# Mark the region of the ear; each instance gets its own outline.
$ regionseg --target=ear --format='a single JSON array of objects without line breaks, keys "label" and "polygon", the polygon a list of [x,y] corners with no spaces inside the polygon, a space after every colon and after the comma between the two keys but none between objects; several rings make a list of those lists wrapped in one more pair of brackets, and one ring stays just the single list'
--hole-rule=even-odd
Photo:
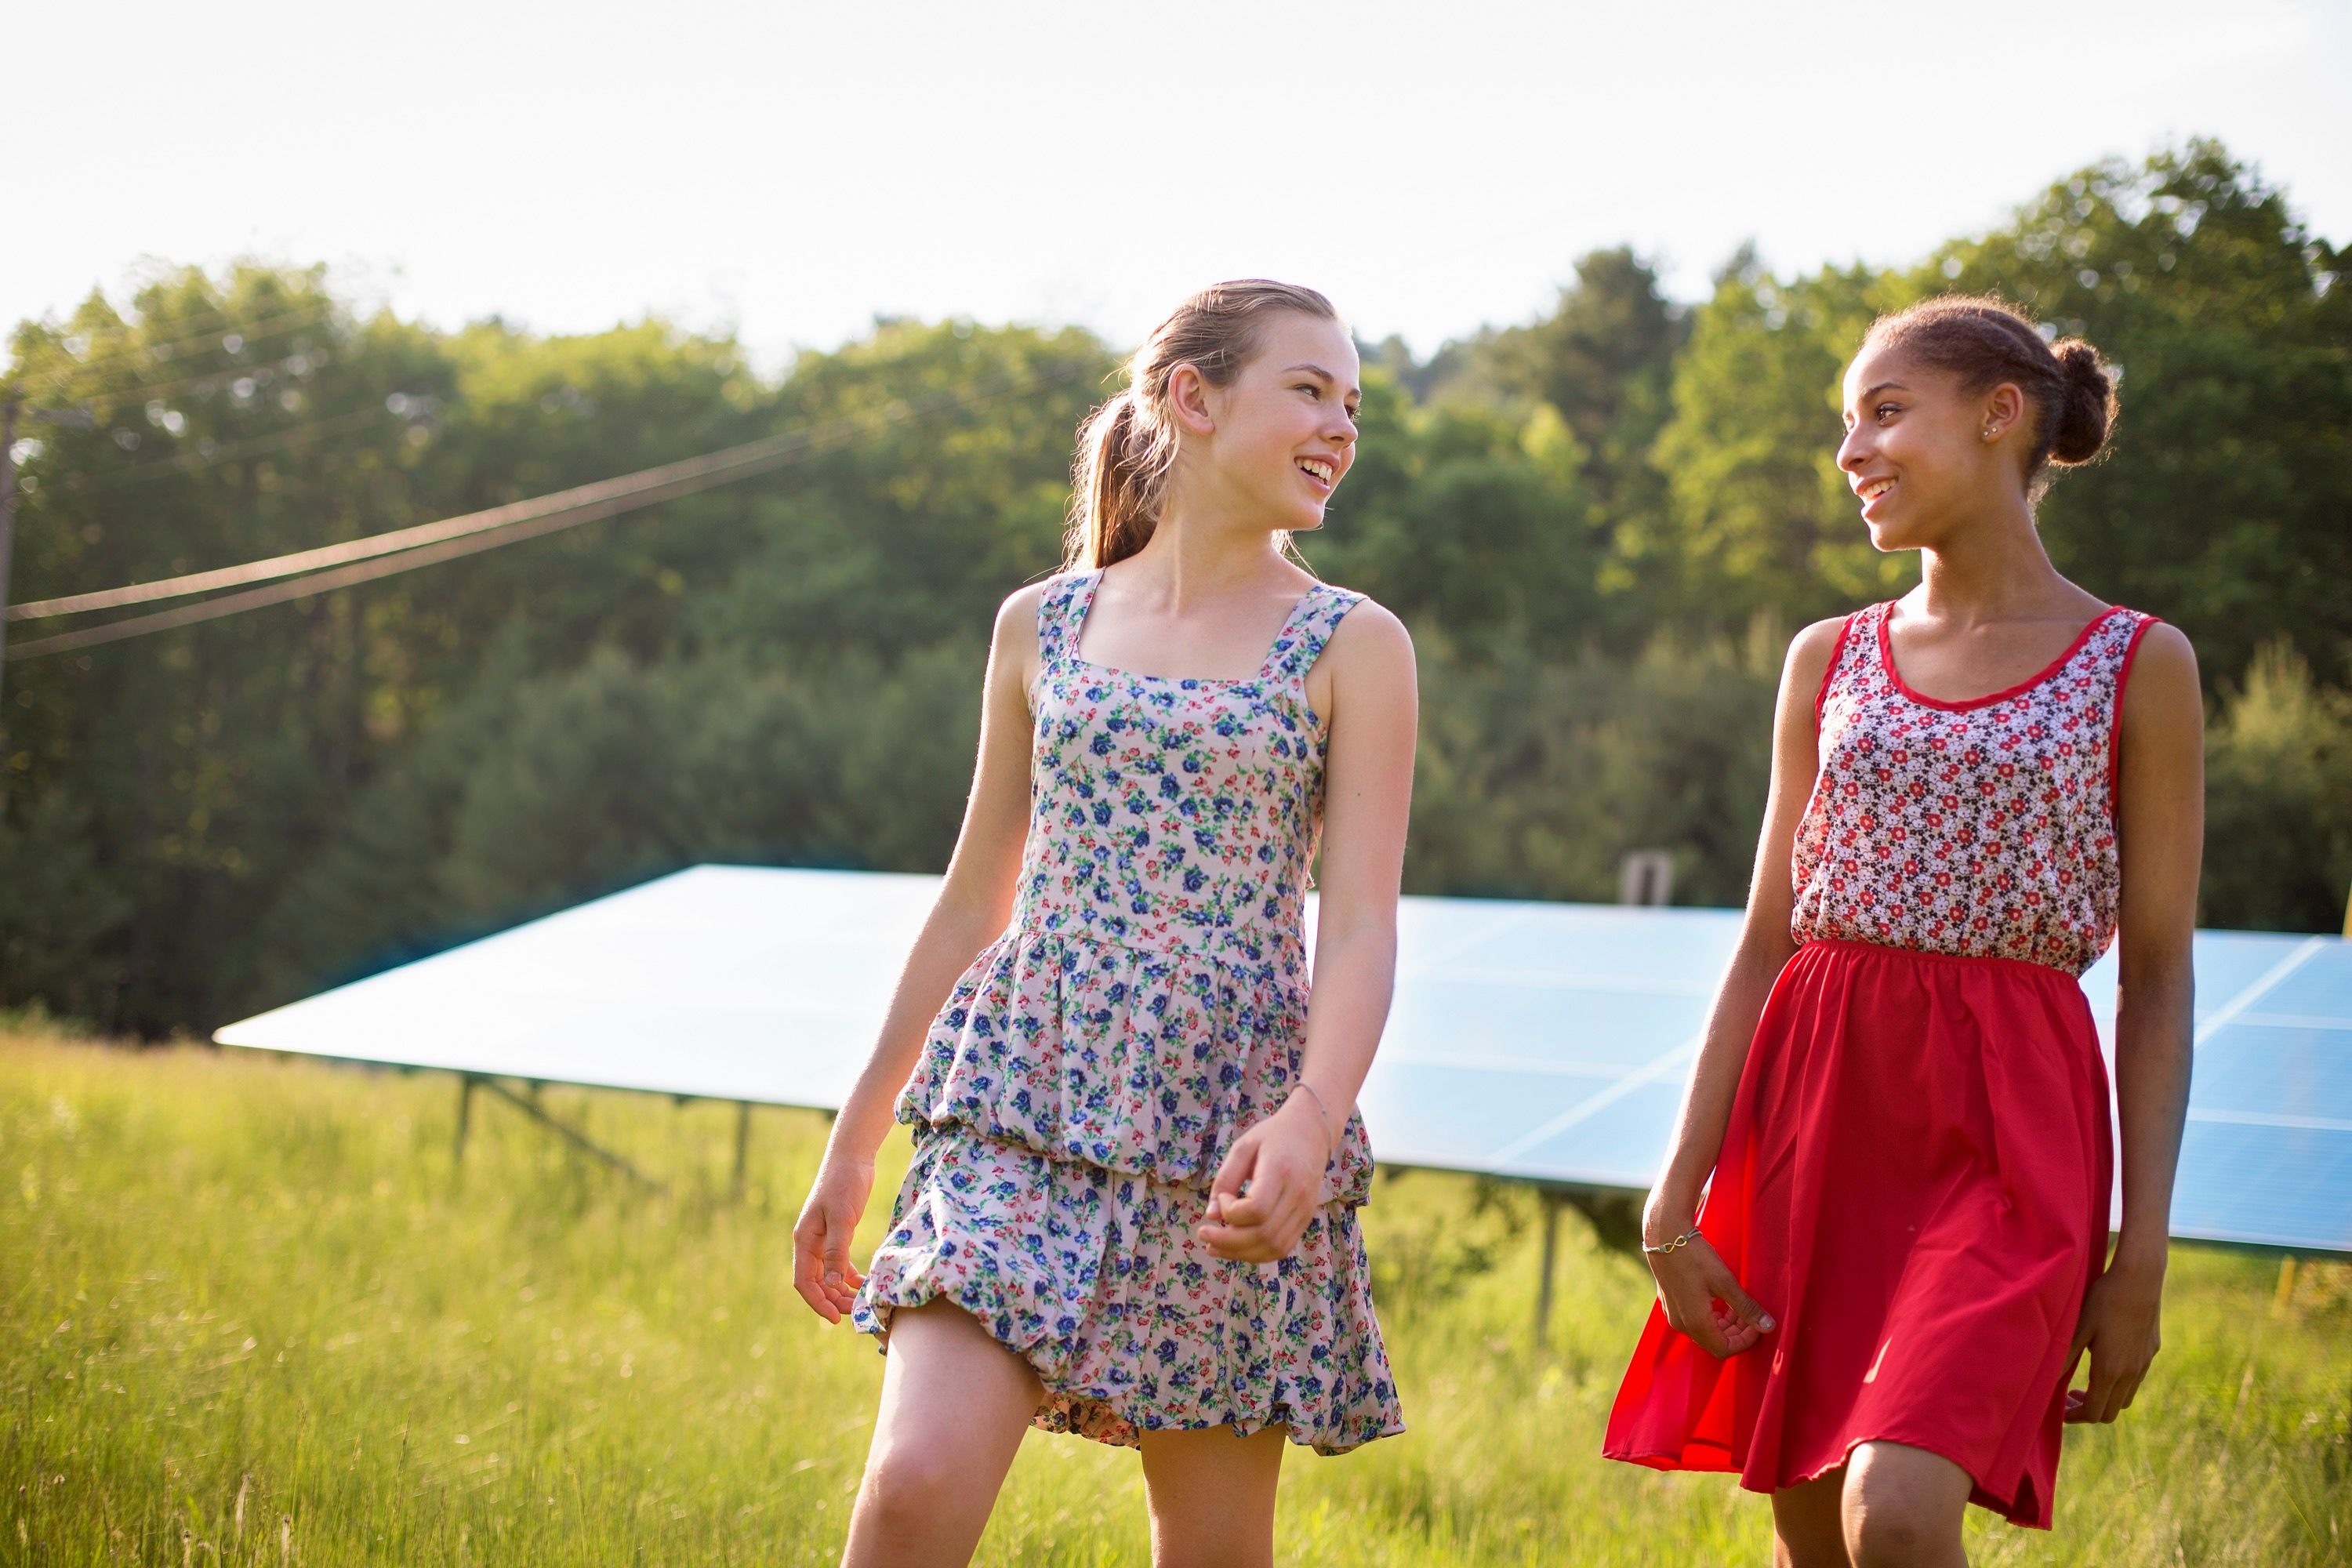
[{"label": "ear", "polygon": [[1986,441],[1992,441],[2005,436],[2019,426],[2028,409],[2028,401],[2022,390],[2014,383],[2004,382],[1996,385],[1985,397],[1980,432]]},{"label": "ear", "polygon": [[1212,388],[1196,366],[1187,363],[1177,365],[1171,374],[1168,393],[1169,402],[1174,419],[1181,430],[1199,437],[1214,434],[1215,416],[1211,405]]}]

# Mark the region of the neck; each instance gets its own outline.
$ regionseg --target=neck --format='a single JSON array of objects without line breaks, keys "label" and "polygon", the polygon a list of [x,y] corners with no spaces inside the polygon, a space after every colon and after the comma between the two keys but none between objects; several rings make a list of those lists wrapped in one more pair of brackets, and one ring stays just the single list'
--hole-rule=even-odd
[{"label": "neck", "polygon": [[1921,595],[1925,612],[1935,618],[1969,624],[2028,615],[2069,587],[2049,560],[2024,498],[2020,494],[1984,512],[1957,521],[1937,543],[1923,548]]},{"label": "neck", "polygon": [[1215,597],[1275,576],[1298,574],[1278,552],[1278,532],[1242,519],[1231,510],[1189,503],[1180,494],[1171,494],[1149,542],[1137,553],[1118,564],[1129,585],[1142,588],[1178,613],[1198,600]]}]

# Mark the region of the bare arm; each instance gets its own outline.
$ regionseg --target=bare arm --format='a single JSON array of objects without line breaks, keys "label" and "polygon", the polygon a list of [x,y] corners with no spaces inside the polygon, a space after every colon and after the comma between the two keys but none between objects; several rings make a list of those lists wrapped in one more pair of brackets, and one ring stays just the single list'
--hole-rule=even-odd
[{"label": "bare arm", "polygon": [[2193,1024],[2192,938],[2203,833],[2202,705],[2195,657],[2187,637],[2169,626],[2157,625],[2145,633],[2124,695],[2118,788],[2122,894],[2118,936],[2119,991],[2116,1038],[2116,1084],[2119,1118],[2123,1216],[2112,1262],[2086,1297],[2074,1343],[2092,1352],[2087,1388],[2069,1411],[2070,1419],[2110,1422],[2130,1404],[2160,1342],[2159,1317],[2168,1242],[2168,1216],[2190,1079]]},{"label": "bare arm", "polygon": [[1411,637],[1396,616],[1369,602],[1345,618],[1314,674],[1328,673],[1328,693],[1309,689],[1329,719],[1318,918],[1299,1091],[1237,1140],[1212,1185],[1213,1220],[1200,1229],[1204,1241],[1223,1256],[1264,1262],[1289,1256],[1313,1216],[1325,1170],[1370,1067],[1391,1003],[1396,955],[1396,921],[1417,731],[1417,680]]},{"label": "bare arm", "polygon": [[891,1125],[894,1102],[919,1059],[929,1026],[971,960],[1003,930],[1011,911],[1029,814],[1032,727],[1028,691],[1039,661],[1035,616],[1044,587],[1033,586],[1008,597],[998,613],[984,684],[982,729],[973,784],[959,837],[937,900],[903,967],[875,1047],[832,1127],[824,1157],[794,1232],[794,1286],[818,1314],[838,1322],[860,1281],[847,1254],[851,1238],[870,1196],[876,1152]]},{"label": "bare arm", "polygon": [[[1790,643],[1776,705],[1771,779],[1741,935],[1713,1004],[1663,1169],[1645,1206],[1642,1236],[1646,1246],[1663,1246],[1692,1230],[1700,1197],[1717,1158],[1754,1032],[1774,983],[1796,948],[1790,930],[1793,902],[1790,859],[1797,830],[1819,771],[1814,705],[1843,623],[1833,619],[1810,626]],[[1669,1323],[1718,1357],[1748,1349],[1773,1326],[1769,1316],[1748,1300],[1703,1237],[1671,1254],[1648,1254]],[[1717,1299],[1730,1305],[1728,1315],[1712,1308]]]}]

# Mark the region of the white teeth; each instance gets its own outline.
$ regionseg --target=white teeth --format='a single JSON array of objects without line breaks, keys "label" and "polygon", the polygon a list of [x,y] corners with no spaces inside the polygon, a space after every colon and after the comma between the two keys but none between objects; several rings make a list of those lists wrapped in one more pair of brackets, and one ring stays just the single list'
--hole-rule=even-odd
[{"label": "white teeth", "polygon": [[1301,459],[1298,464],[1301,468],[1316,477],[1327,485],[1333,482],[1335,469],[1329,463],[1310,459]]},{"label": "white teeth", "polygon": [[1861,488],[1857,492],[1860,499],[1866,503],[1875,499],[1893,488],[1895,481],[1890,479],[1871,481]]}]

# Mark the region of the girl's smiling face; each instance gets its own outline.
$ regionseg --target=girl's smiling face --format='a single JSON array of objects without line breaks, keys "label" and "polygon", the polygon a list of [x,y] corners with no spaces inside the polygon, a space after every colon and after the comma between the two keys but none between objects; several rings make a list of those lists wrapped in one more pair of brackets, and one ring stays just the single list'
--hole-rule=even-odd
[{"label": "girl's smiling face", "polygon": [[1848,367],[1843,386],[1845,437],[1836,454],[1876,548],[1885,552],[1934,546],[1967,517],[2005,489],[2023,492],[2024,470],[2015,452],[2031,435],[2018,426],[2030,409],[2021,390],[2011,382],[1972,393],[1951,373],[1926,365],[1892,347],[1865,348]]},{"label": "girl's smiling face", "polygon": [[1266,319],[1256,351],[1223,388],[1205,386],[1194,373],[1179,376],[1193,384],[1171,387],[1189,438],[1205,437],[1194,471],[1227,506],[1267,519],[1276,530],[1303,531],[1321,527],[1327,502],[1353,462],[1357,435],[1355,417],[1361,394],[1360,361],[1349,331],[1340,322],[1286,310]]}]

